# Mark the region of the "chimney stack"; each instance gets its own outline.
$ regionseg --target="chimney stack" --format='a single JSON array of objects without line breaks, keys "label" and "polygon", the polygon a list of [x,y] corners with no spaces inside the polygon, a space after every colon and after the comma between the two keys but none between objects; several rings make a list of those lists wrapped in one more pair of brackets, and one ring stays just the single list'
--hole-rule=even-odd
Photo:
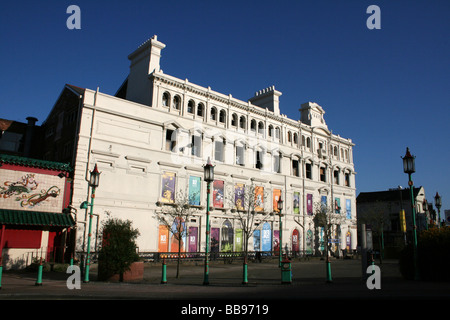
[{"label": "chimney stack", "polygon": [[158,41],[156,35],[146,41],[141,45],[132,53],[127,57],[130,61],[130,71],[128,79],[126,99],[136,102],[148,105],[151,105],[152,101],[152,83],[149,77],[151,73],[160,71],[160,66],[161,50],[165,48],[166,45]]},{"label": "chimney stack", "polygon": [[268,109],[270,111],[274,112],[275,115],[280,115],[279,98],[282,94],[281,92],[276,90],[274,85],[270,87],[266,88],[255,93],[255,96],[249,99],[250,102],[255,105],[264,109]]}]

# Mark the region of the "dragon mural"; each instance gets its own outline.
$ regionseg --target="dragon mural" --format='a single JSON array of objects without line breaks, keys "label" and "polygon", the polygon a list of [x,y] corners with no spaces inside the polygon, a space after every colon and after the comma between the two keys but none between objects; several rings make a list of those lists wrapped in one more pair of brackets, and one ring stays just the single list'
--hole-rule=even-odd
[{"label": "dragon mural", "polygon": [[13,198],[14,200],[19,202],[21,207],[25,207],[32,208],[38,205],[50,197],[55,198],[59,196],[60,192],[60,188],[56,186],[52,186],[47,189],[42,189],[38,191],[39,182],[35,178],[35,174],[30,173],[23,176],[17,181],[5,181],[0,187],[0,197],[5,199],[9,198]]}]

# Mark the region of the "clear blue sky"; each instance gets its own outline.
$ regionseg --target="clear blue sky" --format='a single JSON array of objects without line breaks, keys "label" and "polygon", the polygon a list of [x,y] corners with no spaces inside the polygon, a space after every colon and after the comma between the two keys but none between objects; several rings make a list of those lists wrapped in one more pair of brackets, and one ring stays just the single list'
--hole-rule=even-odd
[{"label": "clear blue sky", "polygon": [[[294,119],[298,119],[300,103],[310,101],[317,102],[326,110],[325,120],[334,133],[353,140],[357,192],[385,190],[400,185],[407,188],[407,176],[403,172],[401,159],[408,145],[416,158],[416,172],[413,176],[415,184],[424,186],[428,200],[432,202],[437,190],[443,196],[443,209],[450,209],[450,131],[448,127],[450,119],[450,1],[399,1],[357,0],[335,1],[172,1],[79,1],[18,1],[0,2],[0,117],[24,122],[27,116],[36,116],[43,123],[66,82],[113,95],[126,77],[129,69],[127,55],[154,34],[167,46],[162,53],[161,67],[166,73],[212,89],[245,101],[260,89],[273,85],[284,94],[280,98],[281,112]],[[73,3],[81,8],[81,30],[68,30],[66,8]],[[367,6],[377,4],[381,10],[381,29],[369,30],[366,26]]]}]

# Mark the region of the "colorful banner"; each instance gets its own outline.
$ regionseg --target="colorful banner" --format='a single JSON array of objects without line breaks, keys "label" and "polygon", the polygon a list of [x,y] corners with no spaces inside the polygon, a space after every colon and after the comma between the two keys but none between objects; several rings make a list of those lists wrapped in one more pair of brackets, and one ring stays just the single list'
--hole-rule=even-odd
[{"label": "colorful banner", "polygon": [[292,251],[295,252],[299,252],[299,243],[300,245],[299,231],[296,229],[294,229],[292,235]]},{"label": "colorful banner", "polygon": [[346,235],[346,249],[347,251],[351,251],[351,234],[349,230]]},{"label": "colorful banner", "polygon": [[279,230],[274,230],[273,235],[273,251],[278,252],[278,255],[280,250]]},{"label": "colorful banner", "polygon": [[313,195],[311,194],[307,194],[307,214],[309,215],[313,215]]},{"label": "colorful banner", "polygon": [[245,185],[241,183],[236,183],[235,186],[235,205],[237,210],[245,210]]},{"label": "colorful banner", "polygon": [[168,227],[164,225],[160,225],[159,228],[158,247],[158,252],[168,252],[169,247],[168,246],[169,235],[169,231]]},{"label": "colorful banner", "polygon": [[340,214],[340,208],[341,210],[340,203],[340,198],[335,198],[334,206],[335,208],[335,213]]},{"label": "colorful banner", "polygon": [[308,230],[306,236],[306,253],[309,254],[313,254],[313,234],[312,230]]},{"label": "colorful banner", "polygon": [[189,241],[188,248],[189,252],[197,252],[198,250],[198,227],[189,227]]},{"label": "colorful banner", "polygon": [[220,229],[218,228],[211,228],[210,247],[210,252],[219,252],[219,239]]},{"label": "colorful banner", "polygon": [[213,183],[213,207],[222,208],[224,207],[224,181],[220,180],[215,180]]},{"label": "colorful banner", "polygon": [[264,211],[264,187],[260,186],[256,186],[255,189],[255,211],[258,212]]},{"label": "colorful banner", "polygon": [[243,230],[241,229],[236,229],[235,236],[235,250],[236,252],[240,252],[243,251]]},{"label": "colorful banner", "polygon": [[260,251],[261,234],[260,230],[256,229],[258,230],[254,230],[253,235],[253,247],[254,251]]},{"label": "colorful banner", "polygon": [[298,192],[294,192],[293,195],[293,213],[295,214],[299,214],[300,212],[300,193]]},{"label": "colorful banner", "polygon": [[274,189],[273,192],[273,211],[278,212],[278,202],[281,198],[281,190],[277,189]]},{"label": "colorful banner", "polygon": [[176,174],[172,172],[164,172],[162,176],[162,186],[161,197],[161,201],[167,203],[174,203],[175,199],[175,188]]},{"label": "colorful banner", "polygon": [[46,212],[59,212],[63,209],[64,187],[65,179],[62,179],[57,176],[13,170],[0,169],[0,208],[4,209],[23,210]]},{"label": "colorful banner", "polygon": [[321,196],[321,203],[322,209],[325,208],[326,210],[327,206],[327,196]]},{"label": "colorful banner", "polygon": [[351,201],[350,199],[346,199],[346,207],[347,215],[347,219],[351,219],[352,218],[351,211]]},{"label": "colorful banner", "polygon": [[[178,252],[180,248],[180,252],[184,252],[185,250],[186,236],[186,228],[185,223],[183,219],[176,217],[178,218],[175,218],[171,228],[171,239],[170,252]],[[179,247],[179,241],[181,242]]]},{"label": "colorful banner", "polygon": [[223,224],[222,228],[221,245],[221,252],[229,252],[233,251],[233,228],[229,220],[226,220]]},{"label": "colorful banner", "polygon": [[271,233],[271,227],[269,223],[267,222],[266,221],[263,225],[262,231],[261,244],[261,250],[264,251],[271,251],[272,240]]},{"label": "colorful banner", "polygon": [[191,205],[195,205],[199,206],[200,204],[201,184],[201,177],[191,176],[189,178],[189,204]]}]

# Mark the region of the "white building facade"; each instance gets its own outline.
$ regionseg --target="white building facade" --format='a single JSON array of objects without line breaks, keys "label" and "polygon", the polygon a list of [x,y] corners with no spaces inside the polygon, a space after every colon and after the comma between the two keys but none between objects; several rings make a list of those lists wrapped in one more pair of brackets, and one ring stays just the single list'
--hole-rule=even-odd
[{"label": "white building facade", "polygon": [[[131,62],[129,76],[115,96],[87,89],[73,90],[80,98],[74,160],[75,165],[72,204],[77,209],[83,201],[88,200],[88,184],[89,172],[97,164],[101,173],[100,184],[96,191],[94,211],[100,222],[110,216],[131,220],[140,233],[138,245],[140,252],[172,251],[172,241],[169,233],[161,227],[154,214],[165,204],[176,201],[177,191],[197,194],[194,205],[199,207],[198,214],[185,223],[190,232],[183,245],[184,251],[200,252],[205,250],[206,211],[206,184],[203,180],[203,167],[209,157],[215,166],[215,180],[211,194],[211,237],[214,242],[213,251],[240,251],[242,240],[238,221],[231,208],[229,198],[235,197],[234,192],[244,185],[255,185],[267,195],[263,200],[264,213],[272,211],[279,196],[284,201],[282,247],[294,252],[316,252],[315,243],[320,243],[320,233],[315,232],[313,218],[314,203],[333,203],[337,212],[345,216],[333,242],[335,251],[356,249],[356,220],[355,171],[353,162],[352,141],[332,134],[324,120],[324,110],[317,103],[307,102],[300,106],[301,119],[293,120],[280,113],[279,98],[282,94],[273,86],[260,91],[247,102],[163,73],[160,67],[161,51],[166,47],[153,36],[128,57]],[[266,220],[261,220],[249,244],[250,251],[272,251],[279,238],[278,215],[269,216]],[[87,234],[83,222],[87,222],[88,213],[78,208],[78,245],[85,243]],[[94,221],[93,236],[97,227]]]}]

